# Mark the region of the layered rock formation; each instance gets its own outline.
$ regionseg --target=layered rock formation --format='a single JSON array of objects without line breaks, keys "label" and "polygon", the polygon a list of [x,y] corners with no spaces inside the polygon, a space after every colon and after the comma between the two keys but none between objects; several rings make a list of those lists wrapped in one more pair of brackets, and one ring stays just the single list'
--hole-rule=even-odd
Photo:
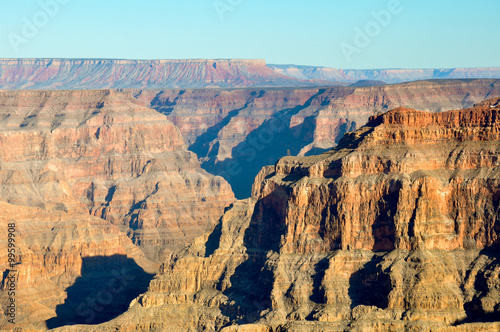
[{"label": "layered rock formation", "polygon": [[292,78],[277,73],[267,66],[264,60],[233,60],[229,59],[211,60],[198,59],[186,60],[124,60],[102,59],[0,59],[0,89],[102,89],[111,88],[115,89],[140,88],[154,89],[177,88],[228,87],[273,86],[309,86],[317,84]]},{"label": "layered rock formation", "polygon": [[185,246],[191,239],[204,233],[217,221],[224,209],[234,199],[229,185],[221,178],[213,177],[200,169],[195,155],[185,150],[184,140],[177,128],[162,115],[150,109],[141,106],[131,97],[107,90],[97,91],[55,92],[0,92],[1,117],[0,138],[0,154],[2,165],[0,172],[0,193],[3,200],[11,204],[41,207],[48,210],[83,211],[111,222],[130,234],[131,238],[155,261],[163,251]]},{"label": "layered rock formation", "polygon": [[[145,259],[144,255],[123,232],[105,220],[85,214],[14,205],[0,201],[0,222],[5,233],[0,240],[0,268],[3,273],[0,301],[2,313],[10,308],[11,300],[15,299],[15,309],[14,316],[0,315],[0,327],[2,331],[14,329],[31,330],[45,330],[49,327],[65,325],[71,322],[91,324],[97,324],[115,317],[126,310],[131,300],[146,290],[149,282],[157,269],[157,265]],[[8,241],[8,225],[15,224],[15,242]],[[6,248],[14,249],[14,266],[9,265],[10,252]],[[112,289],[107,285],[113,280]]]},{"label": "layered rock formation", "polygon": [[[500,180],[500,98],[482,103],[475,108],[434,114],[399,108],[370,119],[367,125],[343,138],[336,149],[318,156],[282,158],[275,166],[263,168],[255,182],[252,198],[234,203],[211,233],[199,238],[165,262],[146,293],[140,296],[125,314],[98,328],[103,331],[151,330],[191,331],[368,331],[497,331],[500,327],[500,220],[499,216]],[[88,330],[84,325],[62,330]]]},{"label": "layered rock formation", "polygon": [[421,80],[438,79],[468,79],[489,78],[500,79],[500,67],[466,68],[432,69],[373,69],[367,70],[341,69],[324,67],[286,65],[277,65],[271,64],[268,66],[280,74],[298,79],[305,80],[311,80],[324,82],[347,83],[353,83],[362,80],[379,80],[388,83],[397,83]]},{"label": "layered rock formation", "polygon": [[252,181],[262,167],[274,163],[288,152],[292,155],[318,154],[333,147],[346,132],[353,131],[366,123],[371,116],[390,109],[402,106],[433,112],[470,107],[490,96],[500,95],[500,82],[493,80],[423,82],[373,87],[344,87],[317,89],[261,89],[227,90],[210,89],[196,90],[167,90],[157,94],[151,91],[137,91],[134,95],[145,104],[164,114],[179,128],[189,145],[189,149],[197,154],[206,170],[214,174],[221,175],[230,182],[238,198],[249,198]]},{"label": "layered rock formation", "polygon": [[[2,315],[2,329],[18,327],[55,327],[72,323],[99,323],[114,317],[125,310],[132,299],[145,290],[158,265],[173,250],[178,250],[213,227],[234,197],[230,187],[221,177],[212,176],[201,169],[195,154],[186,150],[184,140],[177,128],[162,115],[141,105],[129,95],[106,90],[93,91],[56,91],[0,92],[0,223],[5,231],[0,243],[0,267],[3,273],[1,299],[2,311],[8,304],[9,275],[16,274],[17,325],[8,325],[6,317]],[[16,223],[16,268],[8,265],[7,225]]]},{"label": "layered rock formation", "polygon": [[[362,74],[342,70],[340,78],[348,84],[362,80],[353,87],[318,88],[314,86],[331,86],[333,77],[314,76],[314,82],[284,76],[267,66],[263,60],[122,60],[88,59],[0,59],[0,89],[94,89],[98,88],[137,89],[133,94],[145,102],[145,106],[152,107],[165,114],[181,131],[188,141],[190,150],[196,153],[201,160],[203,168],[210,173],[223,176],[232,186],[238,198],[248,198],[253,179],[264,165],[272,164],[290,151],[290,155],[316,154],[332,148],[345,132],[354,130],[367,122],[369,116],[400,106],[432,111],[440,111],[472,106],[486,97],[499,95],[498,84],[493,81],[478,81],[422,82],[399,86],[356,87],[356,85],[379,85],[381,80],[390,83],[413,79],[498,77],[498,69],[428,70],[415,71],[399,70],[374,71]],[[230,89],[236,87],[267,87],[250,89]],[[174,89],[158,93],[150,90]],[[395,75],[403,79],[390,79]],[[315,69],[314,74],[325,70]]]},{"label": "layered rock formation", "polygon": [[283,87],[347,85],[363,80],[367,83],[371,81],[382,81],[388,83],[397,83],[433,79],[500,79],[500,67],[476,68],[428,69],[383,69],[357,70],[291,65],[266,65],[265,60],[225,59],[148,60],[102,59],[0,59],[0,89],[138,89],[195,88],[215,87],[220,88],[253,87]]}]

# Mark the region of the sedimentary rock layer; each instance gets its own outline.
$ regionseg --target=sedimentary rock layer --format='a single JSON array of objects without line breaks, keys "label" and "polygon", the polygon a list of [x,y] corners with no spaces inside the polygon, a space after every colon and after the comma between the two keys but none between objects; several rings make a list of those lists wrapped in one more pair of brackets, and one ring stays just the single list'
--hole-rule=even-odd
[{"label": "sedimentary rock layer", "polygon": [[192,90],[168,90],[158,93],[151,91],[136,91],[134,95],[144,103],[162,113],[179,128],[189,145],[189,149],[197,154],[205,170],[220,175],[230,182],[238,198],[249,198],[252,181],[263,166],[273,164],[280,158],[288,154],[295,155],[317,154],[335,146],[345,133],[357,129],[366,123],[370,116],[401,106],[433,112],[470,107],[490,96],[500,95],[500,82],[493,80],[473,80],[467,81],[423,82],[373,87],[344,87],[317,89],[249,89],[227,90],[212,89]]},{"label": "sedimentary rock layer", "polygon": [[397,83],[431,79],[473,79],[500,78],[500,71],[499,67],[435,69],[388,69],[354,70],[320,67],[289,65],[266,65],[265,60],[223,59],[150,60],[100,59],[0,59],[0,89],[100,89],[111,88],[116,89],[139,88],[150,89],[224,87],[229,88],[258,86],[259,87],[287,87],[310,86],[347,85],[360,81],[360,85],[377,85],[381,83]]},{"label": "sedimentary rock layer", "polygon": [[[165,262],[146,293],[140,296],[126,313],[100,327],[103,331],[160,330],[167,328],[174,331],[197,330],[246,331],[404,331],[497,331],[500,327],[500,263],[499,259],[500,237],[499,201],[500,193],[500,99],[485,102],[472,109],[433,114],[400,108],[370,119],[367,125],[343,138],[336,149],[318,156],[283,158],[274,166],[264,168],[256,179],[252,198],[234,203],[211,233],[199,238]],[[85,331],[87,327],[79,326],[73,330]]]},{"label": "sedimentary rock layer", "polygon": [[264,60],[203,60],[124,60],[102,59],[0,59],[0,89],[99,89],[112,88],[116,89],[137,88],[159,89],[172,88],[232,87],[269,86],[310,86],[316,84],[296,79],[279,74],[267,67]]},{"label": "sedimentary rock layer", "polygon": [[94,91],[12,92],[0,92],[0,161],[2,165],[0,172],[0,198],[11,204],[40,207],[48,210],[83,211],[107,220],[129,234],[151,259],[156,260],[163,252],[186,245],[191,239],[204,233],[218,220],[224,209],[234,198],[229,186],[222,178],[212,176],[200,169],[196,156],[185,150],[184,140],[177,128],[162,115],[153,110],[140,106],[133,98],[108,90]]}]

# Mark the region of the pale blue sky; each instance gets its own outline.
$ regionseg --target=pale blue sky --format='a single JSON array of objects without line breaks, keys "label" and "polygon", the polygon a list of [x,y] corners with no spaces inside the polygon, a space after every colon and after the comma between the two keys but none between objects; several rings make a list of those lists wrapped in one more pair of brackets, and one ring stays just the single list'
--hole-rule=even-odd
[{"label": "pale blue sky", "polygon": [[[500,66],[500,1],[496,0],[341,0],[150,0],[0,0],[0,58],[22,57],[162,59],[203,58],[259,58],[275,64],[293,64],[365,69],[372,68],[420,68]],[[398,2],[397,13],[391,14],[389,23],[383,26],[376,22],[372,12],[386,10]],[[44,14],[40,3],[64,2],[51,16]],[[358,31],[365,31],[368,26],[372,28],[369,42],[355,43]],[[39,25],[36,32],[25,27],[31,24]]]}]

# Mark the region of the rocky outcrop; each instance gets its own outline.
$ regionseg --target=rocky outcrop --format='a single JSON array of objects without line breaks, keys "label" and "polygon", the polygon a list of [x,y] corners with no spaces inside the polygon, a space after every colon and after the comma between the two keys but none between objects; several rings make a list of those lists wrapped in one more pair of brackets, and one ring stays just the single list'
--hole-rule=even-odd
[{"label": "rocky outcrop", "polygon": [[500,79],[500,67],[468,68],[432,69],[369,69],[371,70],[342,69],[323,67],[284,65],[275,65],[271,64],[268,66],[280,74],[298,79],[341,83],[353,83],[362,80],[377,80],[389,83],[397,83],[414,81],[418,80],[441,79],[478,79],[491,78]]},{"label": "rocky outcrop", "polygon": [[240,60],[224,59],[210,60],[206,59],[178,60],[124,60],[102,59],[0,59],[0,89],[129,89],[201,88],[206,87],[233,87],[270,86],[311,86],[316,84],[282,75],[277,73],[267,66],[264,60]]},{"label": "rocky outcrop", "polygon": [[[0,268],[3,273],[0,296],[0,302],[2,313],[8,310],[13,316],[1,314],[0,327],[2,331],[13,329],[40,330],[67,324],[71,322],[95,324],[111,319],[126,310],[131,300],[146,290],[149,282],[157,269],[157,265],[146,259],[140,249],[134,245],[127,235],[114,226],[102,219],[83,214],[14,205],[0,201],[0,222],[6,234],[0,240]],[[8,237],[7,229],[13,230],[13,237]],[[15,310],[9,307],[14,299]]]},{"label": "rocky outcrop", "polygon": [[180,130],[187,141],[190,150],[196,153],[202,162],[202,167],[211,173],[223,176],[232,186],[238,199],[249,197],[253,179],[264,165],[274,164],[281,156],[318,154],[335,146],[345,133],[356,129],[367,123],[369,117],[394,108],[403,106],[433,112],[470,107],[492,95],[500,95],[500,81],[490,80],[423,82],[371,87],[341,87],[317,89],[249,89],[227,90],[210,89],[196,90],[167,90],[160,93],[149,91],[138,91],[134,94],[140,101],[166,115]]},{"label": "rocky outcrop", "polygon": [[184,140],[177,128],[162,115],[150,109],[141,106],[131,97],[107,90],[97,91],[55,92],[0,92],[1,117],[0,128],[0,158],[2,165],[0,172],[0,197],[8,203],[27,206],[38,206],[48,210],[82,211],[107,220],[129,234],[133,241],[141,247],[151,260],[161,260],[164,252],[183,247],[193,239],[210,229],[234,198],[229,186],[222,178],[212,176],[200,169],[195,155],[185,150]]},{"label": "rocky outcrop", "polygon": [[[159,264],[171,251],[180,249],[212,228],[234,197],[229,185],[222,178],[213,176],[202,170],[195,155],[186,150],[183,138],[177,128],[162,115],[141,105],[129,95],[107,90],[93,91],[56,91],[0,92],[0,222],[6,234],[0,241],[0,267],[3,273],[0,303],[5,311],[9,302],[9,275],[15,274],[17,310],[16,325],[11,325],[3,315],[1,329],[18,327],[45,329],[73,323],[96,324],[110,319],[127,309],[130,301],[144,291]],[[16,261],[14,267],[9,266],[7,229],[10,223],[16,223]]]},{"label": "rocky outcrop", "polygon": [[[146,293],[140,296],[126,313],[100,327],[104,331],[141,329],[159,331],[167,327],[173,331],[200,330],[244,331],[249,330],[286,331],[403,331],[494,331],[500,329],[499,262],[500,234],[499,204],[500,181],[498,159],[500,136],[499,99],[485,102],[471,109],[432,114],[399,108],[370,119],[367,125],[343,138],[336,149],[318,156],[282,158],[275,166],[262,169],[254,186],[252,198],[234,203],[211,233],[195,240],[193,244],[175,254],[163,264]],[[78,331],[86,331],[86,327],[78,325]]]}]

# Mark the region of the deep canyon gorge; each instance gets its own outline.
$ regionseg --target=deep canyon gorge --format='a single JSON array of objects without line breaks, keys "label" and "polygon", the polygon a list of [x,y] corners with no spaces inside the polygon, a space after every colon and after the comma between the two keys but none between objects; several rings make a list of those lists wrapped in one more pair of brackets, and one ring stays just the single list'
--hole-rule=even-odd
[{"label": "deep canyon gorge", "polygon": [[[339,74],[326,78],[309,68],[272,67],[259,60],[163,60],[159,61],[8,59],[0,61],[0,222],[7,235],[8,225],[16,224],[16,267],[9,266],[7,236],[0,237],[0,264],[3,274],[0,304],[4,312],[9,305],[8,276],[15,275],[17,309],[16,326],[9,325],[7,316],[1,315],[0,328],[27,331],[365,331],[498,331],[500,327],[500,83],[492,70],[433,72],[443,79],[402,82],[429,73],[399,72],[346,72],[342,84],[333,84]],[[383,74],[387,84],[347,86],[359,80],[376,78]]]}]

